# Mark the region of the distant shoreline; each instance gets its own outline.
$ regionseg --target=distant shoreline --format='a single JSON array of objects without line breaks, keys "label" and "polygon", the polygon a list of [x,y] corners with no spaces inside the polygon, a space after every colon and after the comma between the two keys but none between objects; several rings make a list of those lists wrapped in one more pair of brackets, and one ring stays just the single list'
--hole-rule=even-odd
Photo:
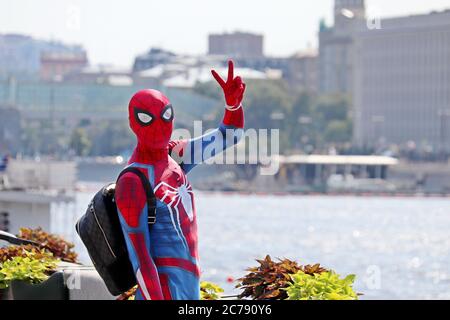
[{"label": "distant shoreline", "polygon": [[[378,198],[443,198],[441,199],[450,198],[450,194],[446,193],[415,193],[393,192],[386,193],[380,192],[331,192],[327,193],[313,192],[269,192],[247,191],[210,190],[199,189],[194,187],[197,192],[206,195],[215,195],[238,196],[257,196],[264,197],[268,196],[283,197],[335,197]],[[80,192],[96,192],[103,184],[102,182],[80,181],[76,190]]]},{"label": "distant shoreline", "polygon": [[[209,183],[204,183],[203,178],[218,173],[212,168],[207,168],[202,170],[195,170],[190,176],[191,183],[197,191],[207,193],[220,193],[226,195],[237,195],[284,196],[332,196],[367,197],[390,198],[445,198],[450,197],[450,191],[446,190],[440,191],[440,189],[420,191],[409,190],[363,191],[338,191],[322,192],[302,190],[291,190],[275,189],[272,185],[269,192],[258,186],[254,187],[250,186],[246,189],[241,186],[233,186],[232,184],[223,186],[214,185],[210,187]],[[98,163],[78,163],[78,181],[83,185],[89,189],[98,184],[100,186],[109,182],[113,182],[119,173],[123,168],[124,164]],[[446,176],[439,177],[446,181]],[[205,169],[212,169],[211,172]],[[90,191],[97,191],[95,189]]]},{"label": "distant shoreline", "polygon": [[384,198],[446,198],[450,198],[450,194],[426,193],[428,194],[422,193],[411,194],[405,193],[366,193],[368,192],[360,193],[344,192],[340,193],[336,192],[330,193],[304,192],[251,192],[229,191],[221,191],[219,190],[215,191],[201,190],[197,190],[203,194],[211,195],[218,194],[231,195],[258,196],[276,196],[283,197],[288,196],[307,197],[311,197],[315,196],[320,197],[361,197]]}]

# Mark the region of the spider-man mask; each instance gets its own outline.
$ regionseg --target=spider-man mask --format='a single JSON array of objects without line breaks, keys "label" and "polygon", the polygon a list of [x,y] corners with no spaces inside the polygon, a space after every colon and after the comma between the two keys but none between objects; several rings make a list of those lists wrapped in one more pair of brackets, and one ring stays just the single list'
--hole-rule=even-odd
[{"label": "spider-man mask", "polygon": [[168,98],[160,92],[156,90],[143,90],[136,93],[131,99],[129,105],[129,117],[130,127],[137,137],[138,142],[138,146],[147,150],[155,150],[167,148],[173,129],[173,109]]}]

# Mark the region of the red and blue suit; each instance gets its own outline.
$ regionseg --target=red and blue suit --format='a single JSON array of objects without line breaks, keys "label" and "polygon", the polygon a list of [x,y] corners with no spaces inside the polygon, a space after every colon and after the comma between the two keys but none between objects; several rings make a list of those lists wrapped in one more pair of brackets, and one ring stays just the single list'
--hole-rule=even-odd
[{"label": "red and blue suit", "polygon": [[[223,89],[226,102],[225,114],[221,125],[215,130],[201,137],[189,140],[170,141],[173,128],[174,111],[169,99],[157,90],[143,90],[134,95],[129,104],[129,124],[137,139],[137,145],[127,166],[138,168],[145,174],[153,188],[157,200],[156,207],[156,223],[148,229],[146,194],[138,177],[131,173],[127,173],[120,178],[116,187],[116,203],[131,262],[136,276],[138,287],[136,298],[148,300],[198,300],[200,294],[197,237],[197,222],[193,190],[186,175],[197,165],[214,156],[216,152],[204,152],[218,137],[222,138],[220,152],[236,143],[242,135],[244,124],[244,116],[242,105],[245,85],[240,77],[234,77],[233,62],[229,61],[228,80],[224,81],[213,69],[212,74]],[[231,131],[235,138],[229,140],[225,137]]]}]

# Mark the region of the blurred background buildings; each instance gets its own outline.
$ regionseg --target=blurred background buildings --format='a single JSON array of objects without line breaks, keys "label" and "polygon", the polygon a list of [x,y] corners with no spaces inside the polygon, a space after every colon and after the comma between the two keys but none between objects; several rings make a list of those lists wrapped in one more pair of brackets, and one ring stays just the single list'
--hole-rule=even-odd
[{"label": "blurred background buildings", "polygon": [[[89,62],[89,53],[81,46],[41,40],[18,34],[0,34],[0,153],[27,156],[50,155],[62,158],[119,155],[126,158],[134,142],[127,128],[125,107],[132,93],[142,88],[152,87],[165,91],[176,105],[178,127],[191,128],[193,120],[201,120],[213,126],[222,111],[222,98],[211,78],[210,69],[215,68],[225,74],[227,59],[234,58],[240,73],[250,84],[246,106],[252,116],[248,121],[249,126],[255,128],[281,128],[281,149],[283,154],[361,155],[394,156],[402,160],[389,176],[397,176],[420,184],[440,172],[447,172],[450,147],[450,11],[436,12],[382,19],[367,18],[365,0],[336,0],[334,4],[334,24],[328,25],[323,21],[318,22],[318,49],[311,46],[287,56],[270,56],[266,54],[264,35],[238,31],[230,33],[216,33],[208,35],[208,51],[201,55],[184,54],[153,46],[130,61],[131,69],[104,64],[94,65]],[[418,162],[427,162],[427,169],[418,170]],[[311,180],[303,174],[303,182]],[[441,181],[440,188],[448,188]],[[343,173],[339,168],[334,173]]]},{"label": "blurred background buildings", "polygon": [[319,89],[321,93],[345,93],[352,97],[354,106],[354,124],[353,141],[360,146],[374,146],[378,143],[404,145],[408,143],[431,149],[437,152],[448,152],[450,148],[449,116],[450,112],[450,69],[449,65],[450,41],[450,11],[384,19],[377,22],[366,20],[364,1],[343,1],[335,1],[335,24],[332,28],[322,24],[319,35],[320,51],[319,63],[320,73]]},{"label": "blurred background buildings", "polygon": [[355,55],[354,48],[354,39],[357,31],[363,29],[366,25],[365,0],[336,0],[334,10],[334,26],[329,27],[322,21],[320,25],[319,36],[319,84],[320,92],[325,94],[334,93],[342,93],[352,95],[353,91],[353,68]]},{"label": "blurred background buildings", "polygon": [[356,143],[365,145],[382,140],[395,144],[403,144],[409,141],[422,146],[426,145],[437,152],[448,152],[450,148],[450,11],[413,16],[385,19],[381,21],[383,28],[371,30],[366,28],[359,31],[355,38],[354,81],[355,126],[354,137]]},{"label": "blurred background buildings", "polygon": [[255,58],[264,56],[264,35],[239,32],[234,33],[214,34],[209,35],[208,42],[208,55],[220,55],[231,56],[239,58]]},{"label": "blurred background buildings", "polygon": [[[86,53],[82,47],[70,45],[55,41],[45,41],[33,38],[27,35],[15,34],[0,34],[0,74],[4,76],[9,75],[19,78],[28,77],[36,77],[41,71],[45,72],[48,67],[44,67],[51,61],[46,61],[50,56],[63,55],[72,56],[62,65],[67,66],[74,63],[71,60],[76,56],[82,57],[81,60],[86,60]],[[87,61],[82,62],[87,64]]]},{"label": "blurred background buildings", "polygon": [[[450,10],[437,12],[424,11],[443,3],[450,9],[450,0],[416,0],[392,1],[336,0],[328,18],[319,20],[331,0],[309,3],[298,1],[231,1],[239,4],[239,10],[232,6],[233,18],[213,1],[198,1],[197,7],[183,0],[119,2],[77,0],[55,1],[16,1],[0,3],[0,230],[16,233],[20,227],[41,227],[74,242],[83,263],[90,263],[89,257],[73,226],[101,186],[116,179],[136,144],[128,125],[127,104],[133,93],[146,87],[162,90],[174,104],[176,128],[188,129],[192,134],[194,121],[201,120],[204,131],[217,126],[223,115],[223,94],[211,76],[212,67],[225,76],[229,57],[235,61],[238,73],[248,83],[245,100],[246,127],[254,129],[279,129],[280,155],[273,156],[280,166],[275,176],[259,175],[260,164],[220,165],[200,165],[188,175],[196,192],[203,279],[223,286],[228,294],[236,293],[231,279],[240,279],[243,270],[254,264],[254,259],[269,254],[273,257],[287,257],[311,264],[318,262],[340,273],[357,275],[355,290],[364,294],[361,299],[448,299],[450,295],[449,251],[450,139]],[[385,5],[384,11],[405,13],[390,18],[370,17],[374,3]],[[83,44],[66,43],[54,39],[55,34],[64,39],[81,39]],[[39,34],[52,40],[21,34],[16,30]],[[159,11],[149,19],[148,9]],[[198,37],[207,45],[200,49]]]}]

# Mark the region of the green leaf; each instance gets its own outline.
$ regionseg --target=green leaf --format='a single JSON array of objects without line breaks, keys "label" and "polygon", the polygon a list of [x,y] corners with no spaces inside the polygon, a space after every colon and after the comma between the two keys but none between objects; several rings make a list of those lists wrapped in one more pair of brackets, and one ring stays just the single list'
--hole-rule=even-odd
[{"label": "green leaf", "polygon": [[200,284],[200,292],[201,300],[217,300],[220,298],[220,294],[224,292],[224,290],[219,286],[215,284],[210,282],[202,281]]},{"label": "green leaf", "polygon": [[58,260],[54,258],[50,253],[46,254],[41,252],[32,251],[28,252],[25,252],[24,256],[16,256],[9,259],[0,264],[0,288],[7,288],[12,280],[19,280],[34,284],[43,282],[48,278],[49,274],[55,271]]},{"label": "green leaf", "polygon": [[320,274],[315,274],[311,275],[300,271],[298,273],[292,276],[292,280],[286,290],[289,300],[357,300],[358,298],[357,294],[353,291],[352,285],[355,279],[355,275],[350,275],[342,279],[337,274],[332,271],[324,272]]}]

